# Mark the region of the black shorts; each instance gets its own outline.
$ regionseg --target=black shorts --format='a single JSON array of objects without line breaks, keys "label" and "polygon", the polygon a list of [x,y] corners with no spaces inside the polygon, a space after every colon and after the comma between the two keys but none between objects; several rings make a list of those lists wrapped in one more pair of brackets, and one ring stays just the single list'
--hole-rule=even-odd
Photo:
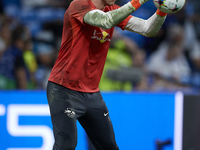
[{"label": "black shorts", "polygon": [[112,124],[110,119],[108,110],[100,92],[92,93],[87,93],[75,91],[54,83],[48,81],[47,90],[47,96],[50,109],[51,116],[55,141],[53,148],[53,150],[75,150],[77,143],[77,130],[76,121],[78,120],[79,122],[85,130],[88,136],[93,144],[97,150],[117,150],[119,149],[116,143]]}]

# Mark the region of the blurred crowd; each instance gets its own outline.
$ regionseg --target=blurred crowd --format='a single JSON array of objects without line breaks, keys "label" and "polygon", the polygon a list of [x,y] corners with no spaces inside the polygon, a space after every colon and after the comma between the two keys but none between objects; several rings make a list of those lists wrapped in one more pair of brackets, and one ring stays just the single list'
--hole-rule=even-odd
[{"label": "blurred crowd", "polygon": [[[187,0],[185,7],[177,13],[169,14],[162,28],[156,36],[152,38],[147,38],[138,34],[120,30],[116,27],[110,46],[101,82],[99,86],[102,91],[175,91],[180,90],[186,92],[200,92],[200,1],[194,0]],[[0,0],[0,89],[4,90],[13,89],[45,89],[50,71],[57,57],[61,42],[63,17],[65,11],[72,0],[36,0],[32,1],[28,0]],[[157,10],[151,0],[132,14],[143,19],[147,19]],[[122,5],[129,0],[117,0],[117,5]]]}]

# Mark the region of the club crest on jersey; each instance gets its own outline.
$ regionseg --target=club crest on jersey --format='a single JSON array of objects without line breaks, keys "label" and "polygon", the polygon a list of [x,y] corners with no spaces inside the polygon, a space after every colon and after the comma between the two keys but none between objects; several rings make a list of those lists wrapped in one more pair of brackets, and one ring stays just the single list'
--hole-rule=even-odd
[{"label": "club crest on jersey", "polygon": [[102,43],[103,43],[107,41],[111,41],[110,38],[110,34],[105,31],[99,32],[96,31],[98,30],[94,30],[93,36],[90,38],[98,40]]},{"label": "club crest on jersey", "polygon": [[75,109],[69,108],[68,108],[64,111],[65,115],[66,113],[68,117],[73,118],[74,118],[76,114],[74,110]]}]

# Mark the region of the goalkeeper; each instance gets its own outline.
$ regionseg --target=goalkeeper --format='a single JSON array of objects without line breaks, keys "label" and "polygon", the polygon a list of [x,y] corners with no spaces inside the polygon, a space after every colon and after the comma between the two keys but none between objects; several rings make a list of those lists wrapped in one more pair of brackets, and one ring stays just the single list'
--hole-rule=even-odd
[{"label": "goalkeeper", "polygon": [[113,129],[108,110],[100,92],[98,87],[102,73],[112,35],[113,34],[114,26],[140,34],[149,37],[155,36],[161,27],[165,20],[167,14],[157,10],[147,21],[130,15],[148,0],[133,0],[121,7],[114,4],[116,0],[74,0],[66,11],[64,17],[62,40],[58,56],[50,75],[47,87],[47,95],[53,127],[55,142],[52,150],[75,150],[77,143],[77,130],[76,121],[78,120],[85,130],[88,136],[97,150],[117,150],[119,149],[116,143]]}]

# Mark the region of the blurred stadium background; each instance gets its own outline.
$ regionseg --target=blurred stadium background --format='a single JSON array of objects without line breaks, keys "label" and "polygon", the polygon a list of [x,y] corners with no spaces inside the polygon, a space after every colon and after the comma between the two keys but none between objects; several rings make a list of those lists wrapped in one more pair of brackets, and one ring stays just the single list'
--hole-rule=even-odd
[{"label": "blurred stadium background", "polygon": [[[184,8],[177,13],[168,15],[166,21],[156,37],[152,38],[148,38],[126,31],[121,31],[116,27],[110,46],[101,82],[99,86],[110,111],[111,116],[116,134],[116,139],[121,150],[199,150],[200,146],[199,142],[200,122],[197,114],[199,114],[200,74],[200,1],[194,0],[187,0]],[[50,120],[45,92],[46,85],[49,74],[57,56],[61,41],[63,17],[65,11],[72,0],[0,0],[0,121],[1,123],[0,150],[50,150],[53,142],[51,121]],[[151,0],[131,15],[145,19],[147,19],[157,10]],[[82,128],[78,125],[79,136],[77,150],[93,150]],[[117,0],[116,4],[121,5],[125,4],[129,0]],[[14,46],[21,50],[20,53]]]}]

